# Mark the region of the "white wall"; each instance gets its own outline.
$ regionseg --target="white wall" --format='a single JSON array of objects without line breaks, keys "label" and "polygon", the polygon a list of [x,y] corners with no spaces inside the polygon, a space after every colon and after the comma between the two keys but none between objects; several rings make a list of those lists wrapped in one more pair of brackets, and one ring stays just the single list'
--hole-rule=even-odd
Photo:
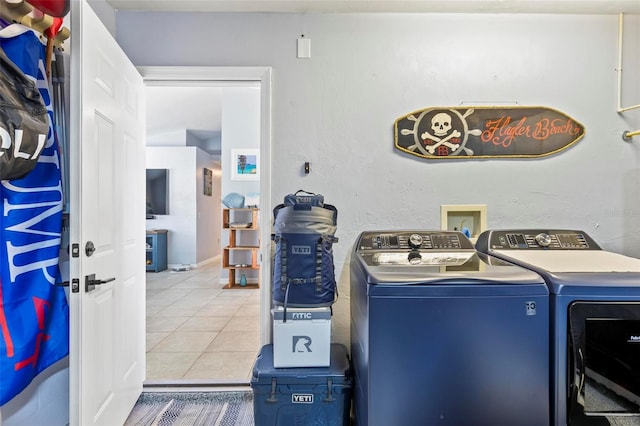
[{"label": "white wall", "polygon": [[[260,149],[260,87],[227,87],[223,88],[222,105],[222,129],[221,133],[222,163],[222,197],[232,192],[244,195],[260,193],[260,180],[235,180],[231,179],[232,157],[232,149]],[[242,270],[249,282],[256,282],[259,276],[258,270]],[[259,240],[250,241],[245,238],[250,237],[247,231],[244,235],[243,245],[257,245]],[[229,278],[228,270],[222,269],[220,278],[222,283],[227,283]],[[228,230],[223,232],[222,246],[228,245]],[[270,212],[262,210],[260,214],[267,214]]]},{"label": "white wall", "polygon": [[38,375],[34,379],[23,391],[0,408],[0,426],[36,426],[63,425],[68,424],[69,416],[69,358],[66,357],[51,366]]},{"label": "white wall", "polygon": [[203,196],[203,166],[214,170],[214,189],[219,186],[219,167],[206,152],[196,147],[174,146],[148,146],[146,168],[163,168],[169,170],[169,215],[157,215],[152,219],[146,221],[146,229],[168,229],[168,265],[197,265],[219,254],[218,244],[220,232],[214,223],[220,223],[220,214],[216,207],[220,205],[219,190],[210,197]]},{"label": "white wall", "polygon": [[[221,254],[220,243],[221,228],[222,226],[220,205],[221,201],[221,173],[220,162],[213,162],[210,155],[201,149],[197,149],[196,154],[196,168],[195,173],[197,222],[196,220],[196,263],[204,262]],[[211,196],[204,195],[204,167],[212,170],[213,175],[212,194]]]},{"label": "white wall", "polygon": [[186,146],[187,130],[185,129],[176,129],[166,133],[159,134],[147,135],[146,144],[148,146]]},{"label": "white wall", "polygon": [[[620,115],[616,113],[617,15],[473,14],[260,14],[154,13],[118,12],[116,32],[118,40],[136,65],[160,65],[273,66],[272,204],[279,203],[284,195],[301,188],[321,193],[339,209],[337,236],[341,241],[334,246],[341,298],[334,310],[334,340],[348,342],[349,253],[358,234],[365,229],[399,228],[440,228],[440,204],[488,204],[488,227],[569,227],[586,230],[606,249],[640,257],[640,139],[625,144],[620,137],[623,130],[640,128],[640,109]],[[586,137],[575,146],[555,156],[540,159],[427,162],[396,151],[393,146],[393,121],[411,111],[432,106],[457,106],[463,103],[470,105],[518,104],[547,106],[565,112],[586,126]],[[628,16],[625,74],[625,104],[640,103],[640,86],[632,79],[639,74],[639,18]],[[296,59],[296,38],[302,34],[311,39],[312,59]],[[306,176],[300,171],[305,160],[312,163],[311,175]],[[149,33],[154,33],[154,44],[145,42]],[[172,28],[166,32],[153,32],[157,28]]]}]

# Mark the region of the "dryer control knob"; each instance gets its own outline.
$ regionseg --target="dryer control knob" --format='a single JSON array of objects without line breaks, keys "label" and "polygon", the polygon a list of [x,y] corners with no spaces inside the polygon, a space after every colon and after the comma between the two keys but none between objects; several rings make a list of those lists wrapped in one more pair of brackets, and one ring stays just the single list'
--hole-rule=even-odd
[{"label": "dryer control knob", "polygon": [[413,265],[417,265],[421,263],[421,256],[420,252],[416,251],[411,251],[408,255],[408,259],[409,263]]},{"label": "dryer control knob", "polygon": [[549,246],[551,242],[551,238],[548,234],[544,233],[541,233],[537,235],[536,234],[535,239],[538,245],[542,247],[547,247]]},{"label": "dryer control knob", "polygon": [[419,248],[422,244],[423,240],[422,236],[418,234],[411,234],[408,239],[408,243],[410,247],[415,249]]}]

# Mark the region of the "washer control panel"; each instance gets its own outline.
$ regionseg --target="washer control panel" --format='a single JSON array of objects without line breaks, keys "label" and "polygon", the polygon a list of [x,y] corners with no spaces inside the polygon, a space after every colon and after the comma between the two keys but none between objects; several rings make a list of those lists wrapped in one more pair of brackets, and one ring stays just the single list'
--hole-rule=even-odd
[{"label": "washer control panel", "polygon": [[475,256],[476,252],[470,240],[462,233],[458,231],[426,231],[422,230],[408,231],[377,231],[363,232],[356,243],[355,250],[368,265],[390,267],[413,267],[417,266],[430,267],[451,267],[463,265]]},{"label": "washer control panel", "polygon": [[517,250],[521,249],[526,250],[601,250],[597,243],[583,231],[571,230],[563,230],[530,229],[526,230],[508,230],[486,231],[478,237],[477,246],[478,250],[484,252],[486,248],[494,250],[506,249]]},{"label": "washer control panel", "polygon": [[440,251],[445,250],[463,250],[467,249],[474,250],[473,245],[465,235],[457,231],[373,231],[362,233],[358,241],[356,249],[359,251],[375,250],[389,252],[413,250],[417,251],[434,250]]}]

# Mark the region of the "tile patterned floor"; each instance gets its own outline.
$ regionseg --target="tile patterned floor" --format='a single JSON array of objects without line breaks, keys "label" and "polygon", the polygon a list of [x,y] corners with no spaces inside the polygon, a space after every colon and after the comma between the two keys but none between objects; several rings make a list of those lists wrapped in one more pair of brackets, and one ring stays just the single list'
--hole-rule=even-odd
[{"label": "tile patterned floor", "polygon": [[210,380],[214,382],[249,382],[253,363],[259,350],[259,319],[260,305],[258,289],[223,289],[220,283],[220,262],[216,261],[191,271],[175,272],[168,270],[157,273],[150,272],[146,273],[147,283],[147,331],[146,335],[147,355],[147,381],[169,381]]}]

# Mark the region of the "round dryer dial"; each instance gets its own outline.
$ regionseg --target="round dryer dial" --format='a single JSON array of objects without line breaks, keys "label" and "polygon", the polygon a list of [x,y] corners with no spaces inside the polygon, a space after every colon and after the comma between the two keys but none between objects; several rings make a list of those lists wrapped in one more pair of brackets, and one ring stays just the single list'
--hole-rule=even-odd
[{"label": "round dryer dial", "polygon": [[409,237],[408,242],[410,247],[415,249],[419,248],[422,244],[423,240],[422,236],[418,234],[411,234]]},{"label": "round dryer dial", "polygon": [[549,234],[544,233],[540,233],[535,236],[535,240],[539,246],[543,247],[547,247],[549,246],[551,242],[551,238]]}]

